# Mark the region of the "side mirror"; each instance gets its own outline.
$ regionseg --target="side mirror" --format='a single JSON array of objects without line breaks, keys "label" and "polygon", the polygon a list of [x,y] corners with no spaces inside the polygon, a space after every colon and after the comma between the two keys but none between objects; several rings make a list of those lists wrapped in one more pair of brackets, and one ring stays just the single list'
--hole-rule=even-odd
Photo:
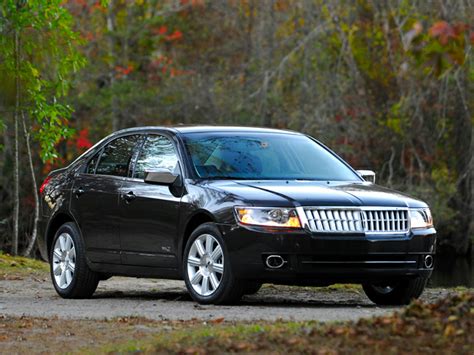
[{"label": "side mirror", "polygon": [[375,180],[376,175],[374,171],[370,170],[357,170],[357,173],[366,181],[373,183],[375,183],[376,178]]},{"label": "side mirror", "polygon": [[178,173],[174,173],[171,171],[167,169],[155,169],[157,170],[150,171],[146,171],[144,180],[146,183],[150,183],[166,185],[171,185],[176,182],[177,178],[178,180],[179,175]]}]

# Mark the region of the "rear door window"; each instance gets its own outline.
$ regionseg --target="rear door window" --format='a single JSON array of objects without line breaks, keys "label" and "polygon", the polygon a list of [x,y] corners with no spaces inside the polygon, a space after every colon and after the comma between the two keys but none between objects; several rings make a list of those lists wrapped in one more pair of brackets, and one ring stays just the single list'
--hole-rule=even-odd
[{"label": "rear door window", "polygon": [[126,177],[129,175],[129,171],[132,154],[138,141],[139,141],[140,135],[131,135],[129,136],[121,137],[114,140],[107,145],[100,157],[100,159],[96,169],[96,174]]}]

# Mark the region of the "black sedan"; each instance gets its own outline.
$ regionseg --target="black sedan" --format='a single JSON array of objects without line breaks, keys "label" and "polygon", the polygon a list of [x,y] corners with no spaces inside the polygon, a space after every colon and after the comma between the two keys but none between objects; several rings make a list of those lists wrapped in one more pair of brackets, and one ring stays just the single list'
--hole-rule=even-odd
[{"label": "black sedan", "polygon": [[311,137],[294,132],[269,129],[233,127],[180,127],[146,127],[121,130],[103,139],[65,168],[51,172],[41,187],[42,225],[50,257],[51,277],[57,293],[64,298],[83,298],[92,296],[99,282],[113,275],[183,279],[193,299],[201,303],[228,303],[238,301],[243,295],[257,292],[263,283],[322,286],[334,283],[361,283],[368,297],[377,304],[404,304],[420,296],[433,269],[436,233],[428,206],[423,202],[365,180],[375,178],[370,172],[355,171],[332,151]]}]

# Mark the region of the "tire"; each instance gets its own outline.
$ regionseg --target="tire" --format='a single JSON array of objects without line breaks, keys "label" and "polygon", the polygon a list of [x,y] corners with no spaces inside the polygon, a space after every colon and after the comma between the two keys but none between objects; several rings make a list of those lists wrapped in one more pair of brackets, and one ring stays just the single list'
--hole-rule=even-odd
[{"label": "tire", "polygon": [[85,252],[85,248],[76,225],[72,221],[62,225],[56,232],[49,255],[50,255],[50,272],[52,281],[56,291],[62,298],[78,299],[83,298],[90,298],[96,290],[99,280],[100,275],[90,270],[86,262]]},{"label": "tire", "polygon": [[187,241],[183,256],[183,275],[186,286],[193,300],[202,304],[230,304],[238,302],[242,298],[244,284],[234,276],[231,265],[230,256],[228,252],[224,241],[218,228],[212,223],[204,223],[194,230]]},{"label": "tire", "polygon": [[243,290],[243,294],[246,295],[251,295],[255,294],[261,289],[262,285],[262,283],[257,281],[248,281],[244,283]]},{"label": "tire", "polygon": [[105,281],[109,279],[114,276],[113,274],[103,273],[99,273],[98,276],[99,277],[99,281]]},{"label": "tire", "polygon": [[378,305],[408,305],[412,300],[420,297],[427,283],[427,279],[419,277],[418,278],[406,280],[402,280],[389,285],[371,284],[362,284],[365,293],[370,300]]}]

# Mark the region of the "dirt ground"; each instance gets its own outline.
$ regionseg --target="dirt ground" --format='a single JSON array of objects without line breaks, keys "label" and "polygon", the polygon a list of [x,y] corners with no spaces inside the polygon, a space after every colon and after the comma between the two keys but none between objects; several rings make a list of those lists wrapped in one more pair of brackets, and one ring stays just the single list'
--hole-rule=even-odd
[{"label": "dirt ground", "polygon": [[[223,318],[234,321],[274,320],[278,319],[293,320],[343,321],[385,314],[397,308],[379,308],[368,300],[361,289],[356,287],[318,288],[304,288],[266,285],[255,295],[244,297],[240,305],[227,306],[199,305],[192,301],[185,289],[184,282],[177,281],[115,277],[100,283],[98,288],[92,299],[84,300],[65,300],[56,295],[48,276],[30,277],[26,276],[11,280],[0,280],[0,314],[11,316],[54,317],[73,319],[108,319],[116,317],[142,317],[154,320],[179,320]],[[438,289],[427,289],[423,296],[424,300],[431,302],[447,294],[448,290]]]},{"label": "dirt ground", "polygon": [[[255,295],[244,297],[240,305],[228,306],[198,305],[190,299],[182,282],[176,281],[114,277],[100,283],[94,298],[87,300],[65,300],[57,296],[48,277],[44,274],[9,276],[0,281],[0,353],[53,352],[74,352],[86,348],[91,351],[107,344],[132,340],[142,340],[160,333],[182,327],[225,322],[242,322],[246,323],[283,321],[344,321],[389,314],[402,308],[398,307],[381,308],[372,304],[358,287],[306,288],[266,285]],[[433,302],[451,292],[444,289],[427,289],[421,299]]]}]

